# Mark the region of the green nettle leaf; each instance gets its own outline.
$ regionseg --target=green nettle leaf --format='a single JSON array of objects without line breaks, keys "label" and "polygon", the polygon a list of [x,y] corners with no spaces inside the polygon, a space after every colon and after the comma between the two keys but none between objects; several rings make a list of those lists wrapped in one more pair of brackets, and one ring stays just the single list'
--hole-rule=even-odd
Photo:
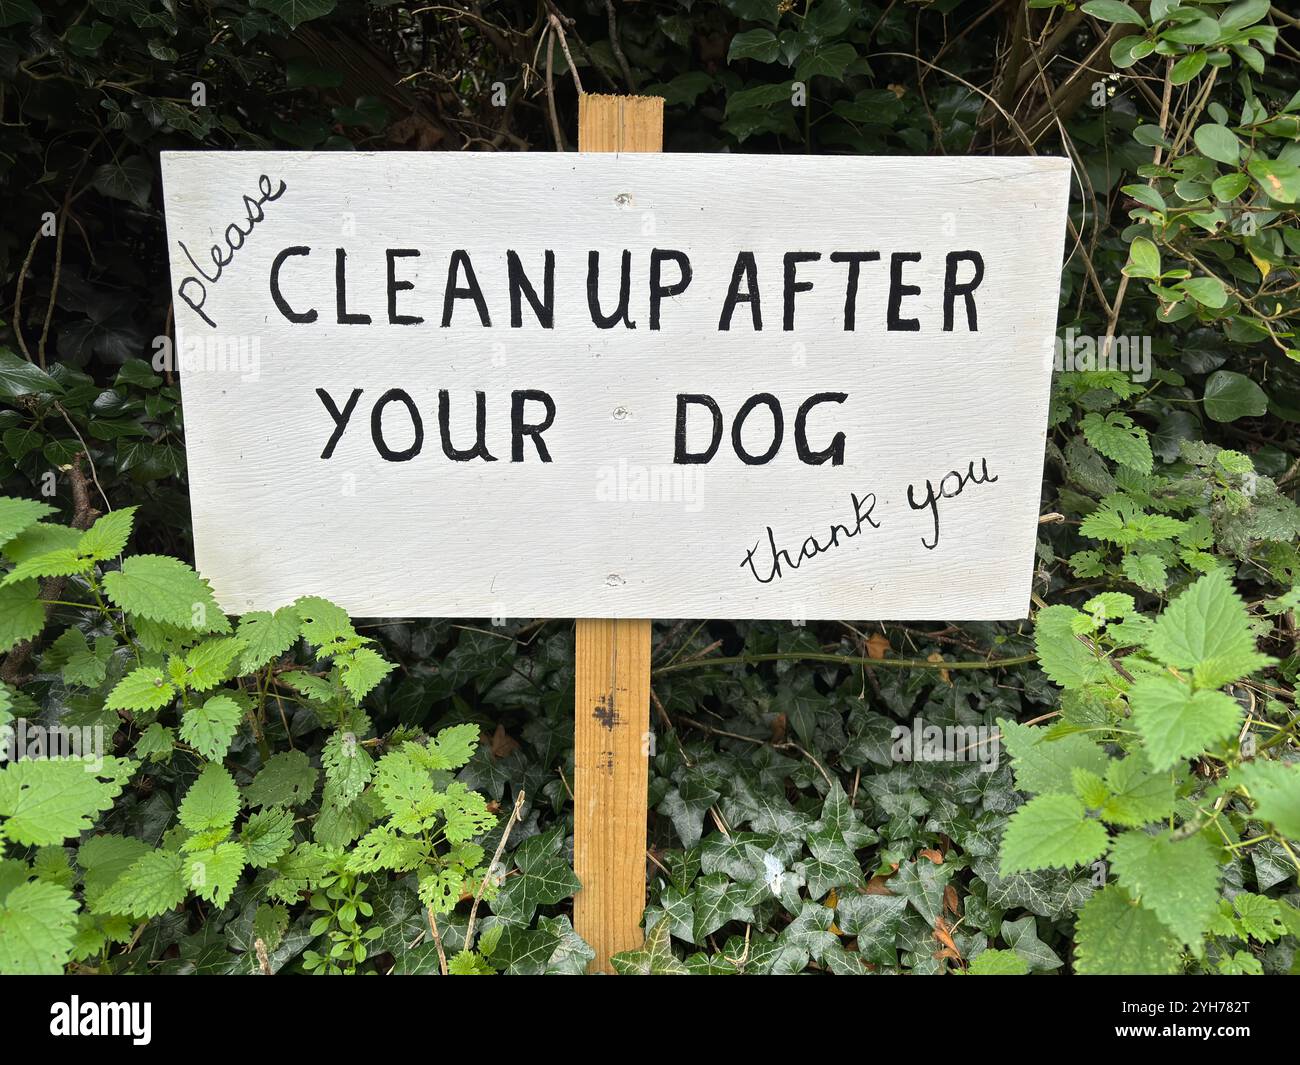
[{"label": "green nettle leaf", "polygon": [[1066,794],[1073,789],[1073,770],[1083,770],[1099,776],[1107,772],[1108,756],[1090,737],[1075,733],[1053,738],[1047,729],[1024,725],[1005,719],[997,720],[1003,744],[1012,757],[1016,788],[1031,794],[1059,793]]},{"label": "green nettle leaf", "polygon": [[180,729],[181,738],[195,748],[206,760],[215,761],[224,757],[243,717],[243,711],[230,696],[218,694],[208,699],[203,705],[189,708],[184,714]]},{"label": "green nettle leaf", "polygon": [[1035,625],[1035,646],[1042,669],[1054,682],[1064,688],[1078,688],[1102,679],[1111,671],[1111,667],[1096,655],[1077,637],[1073,623],[1079,612],[1066,605],[1054,605],[1038,611]]},{"label": "green nettle leaf", "polygon": [[334,801],[344,805],[349,803],[359,796],[372,777],[373,761],[368,752],[362,747],[353,733],[338,731],[331,735],[322,748],[321,760],[333,792]]},{"label": "green nettle leaf", "polygon": [[1171,975],[1181,970],[1178,941],[1155,913],[1135,903],[1121,886],[1109,885],[1083,905],[1075,930],[1076,942],[1075,970],[1082,975]]},{"label": "green nettle leaf", "polygon": [[1195,129],[1194,140],[1197,148],[1208,157],[1222,163],[1236,167],[1240,157],[1240,143],[1236,135],[1225,126],[1216,124],[1204,124]]},{"label": "green nettle leaf", "polygon": [[228,679],[234,661],[242,651],[242,643],[235,637],[221,637],[203,641],[186,654],[180,679],[186,688],[192,691],[205,691]]},{"label": "green nettle leaf", "polygon": [[104,575],[104,588],[113,604],[130,614],[196,631],[227,631],[228,623],[216,603],[208,583],[186,564],[170,557],[154,555],[138,555],[125,559],[120,570]]},{"label": "green nettle leaf", "polygon": [[1122,272],[1131,277],[1157,279],[1161,276],[1161,263],[1159,251],[1153,242],[1143,237],[1136,237],[1131,244],[1129,259]]},{"label": "green nettle leaf", "polygon": [[394,663],[388,661],[370,648],[360,648],[336,660],[339,666],[342,684],[358,703],[370,691],[390,672],[396,667]]},{"label": "green nettle leaf", "polygon": [[282,607],[274,612],[251,612],[240,619],[236,636],[245,645],[239,663],[239,674],[244,675],[252,673],[284,654],[297,640],[301,633],[301,621],[295,607]]},{"label": "green nettle leaf", "polygon": [[45,606],[39,599],[39,585],[36,579],[0,586],[0,652],[7,651],[22,641],[32,639],[41,632],[45,624]]},{"label": "green nettle leaf", "polygon": [[261,807],[279,805],[290,807],[303,805],[312,798],[320,772],[310,765],[306,753],[295,750],[272,755],[245,790],[245,796],[250,806]]},{"label": "green nettle leaf", "polygon": [[225,907],[247,861],[245,849],[240,842],[230,841],[221,843],[214,847],[190,853],[185,857],[185,874],[190,888],[196,895],[209,901],[219,908]]},{"label": "green nettle leaf", "polygon": [[1180,669],[1189,669],[1204,661],[1214,659],[1242,659],[1256,652],[1248,611],[1225,573],[1217,571],[1198,579],[1174,600],[1157,619],[1145,639],[1145,648],[1163,664]]},{"label": "green nettle leaf", "polygon": [[187,792],[178,809],[178,817],[182,825],[196,833],[208,830],[231,827],[239,811],[241,803],[239,791],[229,771],[219,764],[211,763],[206,766]]},{"label": "green nettle leaf", "polygon": [[85,760],[69,758],[13,761],[0,770],[0,836],[20,845],[60,844],[90,828],[100,812],[110,809],[122,786],[118,780],[102,780],[98,777],[109,773],[107,765],[98,775]]},{"label": "green nettle leaf", "polygon": [[1204,836],[1198,835],[1179,841],[1172,840],[1167,832],[1153,836],[1141,831],[1129,831],[1120,835],[1113,843],[1110,860],[1119,884],[1145,908],[1151,911],[1186,944],[1198,944],[1213,920],[1218,908],[1220,867],[1216,849]]},{"label": "green nettle leaf", "polygon": [[10,584],[35,577],[68,576],[89,571],[93,566],[93,561],[80,555],[77,551],[69,549],[57,549],[57,550],[29,558],[20,563],[3,578],[2,584]]},{"label": "green nettle leaf", "polygon": [[1265,392],[1251,379],[1235,371],[1217,370],[1207,379],[1203,399],[1206,415],[1217,422],[1231,422],[1243,417],[1259,417],[1267,411],[1268,398]]},{"label": "green nettle leaf", "polygon": [[1173,777],[1169,772],[1159,773],[1149,771],[1138,757],[1130,756],[1121,760],[1112,760],[1107,769],[1105,782],[1109,793],[1100,806],[1100,817],[1111,824],[1129,827],[1136,827],[1169,817],[1174,812],[1175,794]]},{"label": "green nettle leaf", "polygon": [[1030,966],[1015,950],[994,949],[983,950],[972,962],[967,970],[968,975],[1028,975]]},{"label": "green nettle leaf", "polygon": [[185,899],[188,889],[188,883],[184,873],[185,854],[160,849],[153,850],[136,860],[100,897],[94,905],[95,913],[120,913],[138,920],[153,917],[172,909]]},{"label": "green nettle leaf", "polygon": [[1146,430],[1136,425],[1128,416],[1112,412],[1104,416],[1094,412],[1085,415],[1081,425],[1085,438],[1097,451],[1119,463],[1143,473],[1151,473],[1153,466],[1153,455]]},{"label": "green nettle leaf", "polygon": [[1274,825],[1279,833],[1293,840],[1300,840],[1300,764],[1257,759],[1235,769],[1230,777],[1230,784],[1245,787],[1256,805],[1255,816]]},{"label": "green nettle leaf", "polygon": [[155,710],[168,705],[177,694],[177,690],[163,670],[156,667],[140,667],[127,674],[111,691],[105,703],[105,709],[138,711]]},{"label": "green nettle leaf", "polygon": [[69,959],[77,926],[76,915],[79,905],[67,888],[39,880],[20,884],[0,897],[0,975],[59,975]]},{"label": "green nettle leaf", "polygon": [[55,512],[55,508],[47,504],[36,501],[18,498],[0,496],[0,545],[6,544],[21,532],[37,523],[41,518]]},{"label": "green nettle leaf", "polygon": [[1013,814],[1006,827],[1002,841],[1000,875],[1007,876],[1015,872],[1052,868],[1070,868],[1091,862],[1105,852],[1109,838],[1105,828],[1099,821],[1088,818],[1084,804],[1074,795],[1050,794],[1033,798]]},{"label": "green nettle leaf", "polygon": [[111,512],[98,519],[91,527],[82,534],[77,549],[80,554],[98,561],[107,561],[120,556],[128,541],[137,507],[132,506]]},{"label": "green nettle leaf", "polygon": [[1241,721],[1242,708],[1236,701],[1219,691],[1204,690],[1193,692],[1189,686],[1173,678],[1159,677],[1139,677],[1129,694],[1133,726],[1142,738],[1146,756],[1154,770],[1166,770],[1234,737]]}]

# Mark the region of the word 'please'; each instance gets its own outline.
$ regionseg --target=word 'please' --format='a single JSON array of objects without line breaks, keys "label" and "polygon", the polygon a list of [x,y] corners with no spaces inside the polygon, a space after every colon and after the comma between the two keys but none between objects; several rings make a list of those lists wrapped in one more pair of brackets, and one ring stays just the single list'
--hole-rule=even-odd
[{"label": "word 'please'", "polygon": [[184,242],[176,242],[196,272],[182,280],[177,290],[178,297],[187,305],[211,328],[216,328],[216,323],[204,309],[208,294],[208,285],[216,285],[255,228],[266,217],[264,207],[268,203],[279,199],[288,188],[283,180],[273,189],[271,178],[263,173],[258,180],[259,197],[255,199],[246,194],[242,197],[246,224],[242,228],[238,221],[229,223],[223,231],[223,244],[213,244],[208,250],[213,265],[210,271],[201,266]]}]

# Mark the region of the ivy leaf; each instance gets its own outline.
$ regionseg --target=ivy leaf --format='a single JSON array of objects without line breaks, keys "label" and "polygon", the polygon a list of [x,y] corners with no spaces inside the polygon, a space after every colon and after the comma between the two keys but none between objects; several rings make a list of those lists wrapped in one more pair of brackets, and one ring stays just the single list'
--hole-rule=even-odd
[{"label": "ivy leaf", "polygon": [[67,888],[39,880],[19,884],[0,899],[0,975],[59,975],[69,958],[76,929],[77,902]]},{"label": "ivy leaf", "polygon": [[114,160],[101,165],[95,170],[92,182],[93,187],[105,196],[134,203],[137,207],[144,208],[148,206],[152,187],[153,170],[147,160],[140,156],[130,156],[119,160]]},{"label": "ivy leaf", "polygon": [[1243,711],[1234,699],[1218,691],[1192,691],[1187,685],[1168,677],[1139,677],[1129,692],[1133,726],[1142,738],[1146,756],[1153,769],[1160,771],[1169,769],[1219,743],[1228,741],[1236,733]]},{"label": "ivy leaf", "polygon": [[107,889],[93,907],[97,913],[120,913],[138,920],[157,916],[177,906],[187,895],[187,883],[183,873],[184,856],[178,852],[157,849],[151,851],[135,861],[120,878]]},{"label": "ivy leaf", "polygon": [[756,28],[732,36],[726,62],[741,59],[751,58],[764,63],[770,63],[776,61],[780,48],[779,41],[770,29]]},{"label": "ivy leaf", "polygon": [[897,939],[907,907],[907,900],[904,896],[850,893],[839,898],[836,907],[836,923],[844,934],[855,936],[858,950],[866,962],[879,965],[895,965],[897,961]]},{"label": "ivy leaf", "polygon": [[1076,943],[1075,970],[1082,975],[1170,975],[1180,971],[1179,942],[1154,913],[1135,903],[1121,886],[1109,885],[1089,899],[1082,909],[1075,929]]},{"label": "ivy leaf", "polygon": [[[58,394],[63,392],[62,386],[52,377],[33,363],[15,354],[9,349],[0,347],[0,397],[5,399],[36,394]],[[7,0],[0,0],[1,5]]]},{"label": "ivy leaf", "polygon": [[296,29],[302,23],[328,14],[333,11],[336,5],[336,0],[253,0],[253,7],[271,11],[285,21],[291,29]]},{"label": "ivy leaf", "polygon": [[515,850],[514,858],[521,875],[508,878],[493,905],[493,912],[507,922],[524,926],[530,925],[538,906],[555,904],[571,896],[581,885],[568,863],[559,852],[564,840],[559,832],[553,830],[527,840]]},{"label": "ivy leaf", "polygon": [[1206,415],[1215,421],[1223,423],[1231,422],[1244,417],[1258,417],[1266,412],[1268,405],[1268,396],[1252,379],[1234,371],[1216,370],[1206,381],[1203,402]]},{"label": "ivy leaf", "polygon": [[236,636],[245,644],[239,665],[239,674],[244,675],[252,673],[286,652],[301,635],[301,622],[297,610],[291,606],[278,608],[275,612],[252,612],[244,615],[240,620]]},{"label": "ivy leaf", "polygon": [[1199,944],[1218,910],[1220,867],[1215,848],[1201,834],[1176,842],[1166,833],[1154,836],[1141,831],[1128,831],[1118,836],[1112,846],[1110,861],[1120,885],[1146,909],[1151,911],[1186,944]]},{"label": "ivy leaf", "polygon": [[137,507],[131,506],[111,512],[101,517],[81,535],[77,549],[78,553],[98,561],[107,561],[120,556],[128,541]]},{"label": "ivy leaf", "polygon": [[12,762],[0,769],[0,835],[16,844],[37,846],[59,844],[92,827],[93,819],[101,812],[109,809],[123,786],[115,780],[104,781],[81,759],[25,759]]},{"label": "ivy leaf", "polygon": [[689,969],[672,953],[670,932],[667,921],[660,920],[648,934],[643,947],[637,950],[621,952],[613,955],[610,960],[615,972],[621,975],[687,975]]},{"label": "ivy leaf", "polygon": [[104,588],[113,604],[130,614],[196,631],[227,631],[228,623],[216,603],[208,583],[186,564],[170,557],[154,555],[137,555],[125,559],[120,570],[104,575]]},{"label": "ivy leaf", "polygon": [[1248,612],[1225,573],[1217,571],[1197,580],[1173,601],[1156,620],[1145,641],[1146,648],[1163,664],[1181,669],[1190,669],[1205,660],[1215,658],[1241,658],[1254,653],[1255,647]]},{"label": "ivy leaf", "polygon": [[231,827],[239,811],[241,802],[238,789],[229,771],[217,763],[209,763],[202,771],[186,793],[177,811],[181,824],[196,834],[210,830]]},{"label": "ivy leaf", "polygon": [[1051,868],[1068,868],[1089,863],[1105,852],[1110,838],[1101,822],[1087,818],[1084,804],[1074,795],[1051,794],[1036,797],[1019,809],[1008,822],[1002,840],[1000,873],[1005,876],[1015,872]]},{"label": "ivy leaf", "polygon": [[195,748],[202,757],[209,761],[217,761],[224,757],[243,717],[243,711],[233,698],[219,694],[208,699],[203,705],[189,708],[184,714],[180,729],[181,738]]},{"label": "ivy leaf", "polygon": [[1049,947],[1042,943],[1038,936],[1036,919],[1032,916],[1027,916],[1015,921],[1003,920],[1001,924],[1001,937],[1026,963],[1029,969],[1037,971],[1049,971],[1059,968],[1064,964],[1058,955]]}]

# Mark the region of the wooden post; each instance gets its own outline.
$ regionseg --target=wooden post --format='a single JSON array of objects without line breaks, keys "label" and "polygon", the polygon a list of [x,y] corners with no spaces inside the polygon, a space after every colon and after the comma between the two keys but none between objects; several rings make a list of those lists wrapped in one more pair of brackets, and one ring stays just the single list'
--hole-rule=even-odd
[{"label": "wooden post", "polygon": [[[574,865],[582,887],[574,898],[575,929],[596,952],[589,972],[610,972],[609,956],[641,946],[645,888],[648,805],[648,759],[651,628],[650,620],[577,619],[576,630],[574,815],[575,819]],[[657,97],[582,95],[579,99],[579,151],[657,152],[662,150],[663,100]]]}]

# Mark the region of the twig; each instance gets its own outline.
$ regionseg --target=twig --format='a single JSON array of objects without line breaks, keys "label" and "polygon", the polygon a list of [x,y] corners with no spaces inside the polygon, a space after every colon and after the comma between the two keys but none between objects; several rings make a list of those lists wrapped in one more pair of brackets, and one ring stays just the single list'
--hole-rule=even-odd
[{"label": "twig", "polygon": [[[573,78],[578,95],[585,95],[577,69],[568,46],[566,35],[561,21],[553,12],[548,18],[555,34],[558,34],[561,46]],[[548,53],[548,75],[550,66],[550,57]]]},{"label": "twig", "polygon": [[612,0],[605,0],[605,6],[607,11],[609,35],[611,48],[629,89],[635,93],[638,86],[621,46],[616,22],[616,18]]},{"label": "twig", "polygon": [[545,85],[549,117],[556,149],[562,152],[568,150],[559,122],[555,103],[552,68],[555,34],[552,30],[546,34],[546,74]]},{"label": "twig", "polygon": [[448,975],[448,966],[442,942],[432,907],[430,905],[426,912],[428,922],[439,960],[440,975]]},{"label": "twig", "polygon": [[[512,812],[496,848],[489,869],[489,875],[497,867],[512,829],[520,818],[526,792],[519,790]],[[469,950],[472,939],[478,908],[487,883],[486,875],[480,883],[472,905],[466,930],[462,949]]]}]

